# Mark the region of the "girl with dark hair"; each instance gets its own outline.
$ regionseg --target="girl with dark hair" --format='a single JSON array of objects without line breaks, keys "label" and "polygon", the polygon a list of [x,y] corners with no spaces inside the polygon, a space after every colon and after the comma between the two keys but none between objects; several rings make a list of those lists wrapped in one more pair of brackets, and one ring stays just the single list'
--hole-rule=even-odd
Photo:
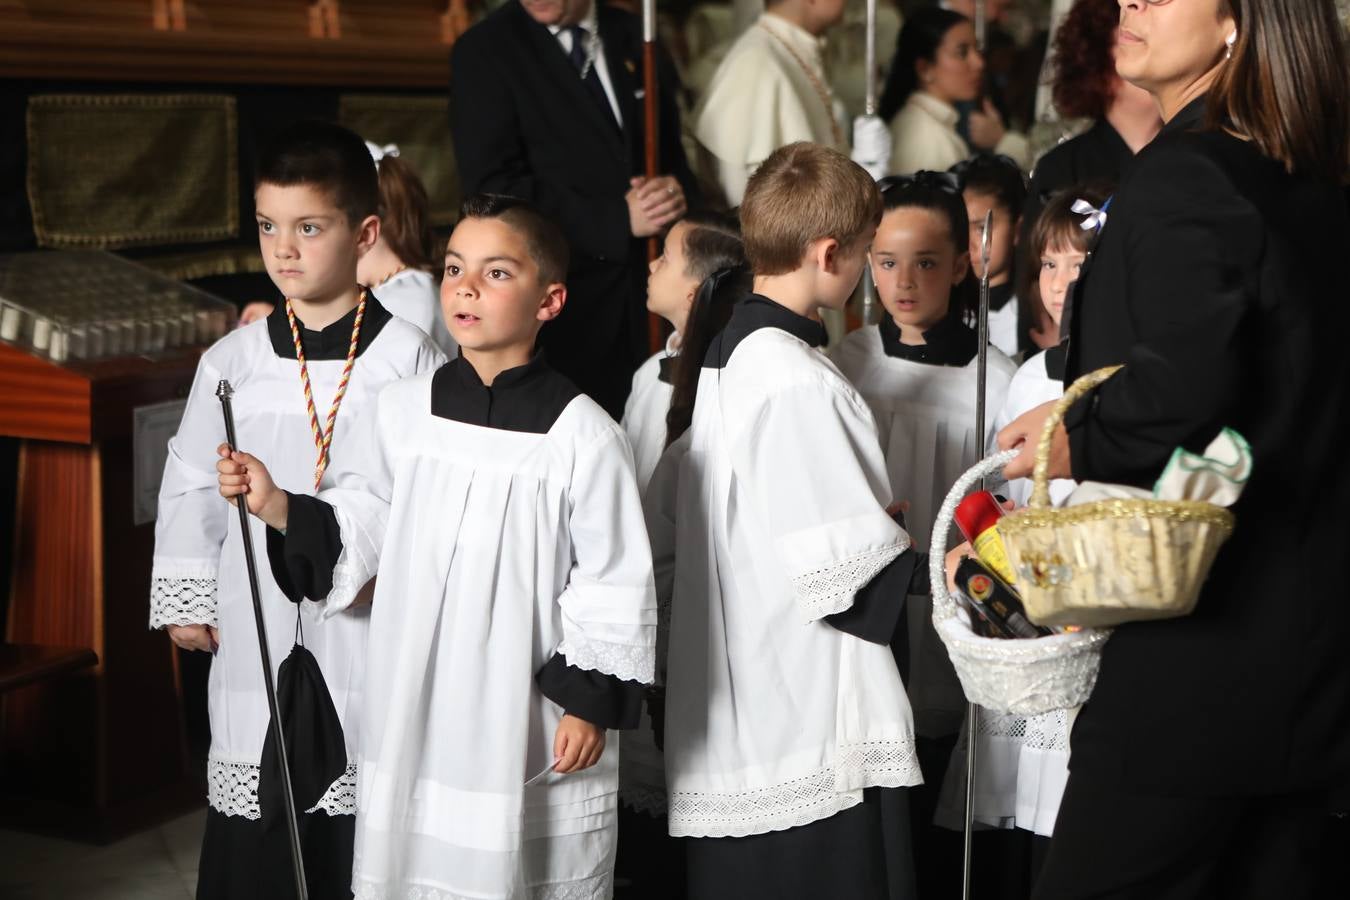
[{"label": "girl with dark hair", "polygon": [[[1225,426],[1244,434],[1255,458],[1251,478],[1235,507],[1236,527],[1210,570],[1194,613],[1183,618],[1121,625],[1105,647],[1095,691],[1074,724],[1072,767],[1037,899],[1054,898],[1310,898],[1336,895],[1313,882],[1334,848],[1327,838],[1332,800],[1350,781],[1350,659],[1339,627],[1346,594],[1327,567],[1344,558],[1350,527],[1341,511],[1350,495],[1341,412],[1350,402],[1349,320],[1342,267],[1350,246],[1345,193],[1350,127],[1345,38],[1331,0],[1122,0],[1117,71],[1155,97],[1166,125],[1129,168],[1071,302],[1066,382],[1099,367],[1123,363],[1123,369],[1077,405],[1052,435],[1050,476],[1150,487],[1178,446],[1199,452]],[[1024,448],[1004,474],[1025,478],[1049,412],[1043,405],[1019,417],[999,434],[999,446]]]},{"label": "girl with dark hair", "polygon": [[[1119,11],[1118,0],[1078,0],[1058,27],[1051,50],[1053,102],[1059,114],[1068,119],[1090,119],[1094,122],[1085,132],[1049,150],[1034,166],[1031,185],[1022,214],[1021,241],[1028,246],[1031,228],[1050,196],[1071,186],[1097,180],[1118,183],[1128,163],[1158,132],[1162,124],[1154,98],[1146,91],[1117,76],[1115,65]],[[1054,346],[1058,342],[1057,329],[1048,328],[1046,311],[1023,302],[1021,339],[1025,348]],[[1025,288],[1035,286],[1037,261],[1029,254],[1021,257],[1017,282]]]},{"label": "girl with dark hair", "polygon": [[[713,213],[698,213],[685,216],[666,233],[662,255],[649,264],[647,310],[669,322],[673,329],[665,350],[652,356],[635,374],[622,423],[632,448],[639,489],[645,491],[665,448],[689,428],[700,368],[709,344],[726,322],[736,301],[748,294],[751,284],[738,225],[734,219]],[[662,689],[652,689],[638,729],[624,736],[619,779],[619,848],[616,863],[616,876],[627,880],[633,895],[654,900],[684,898],[684,844],[667,836],[665,762],[656,737],[663,724]],[[664,673],[664,636],[658,642],[658,666]]]},{"label": "girl with dark hair", "polygon": [[[955,129],[959,116],[955,103],[975,101],[982,93],[985,62],[977,46],[973,24],[961,14],[939,8],[925,8],[908,17],[901,31],[877,113],[891,124],[892,146],[889,171],[900,175],[922,170],[943,171],[971,155],[971,148]],[[986,101],[983,113],[995,119],[1001,135],[987,149],[1012,157],[1025,167],[1028,148],[1024,136],[1003,129],[991,104]]]},{"label": "girl with dark hair", "polygon": [[363,258],[358,278],[375,292],[390,311],[422,329],[452,359],[459,351],[448,330],[441,311],[439,283],[432,273],[436,268],[432,260],[434,240],[430,223],[428,194],[419,177],[398,155],[398,148],[392,145],[382,147],[366,142],[379,173],[379,214],[381,222],[380,237],[372,251]]},{"label": "girl with dark hair", "polygon": [[[736,299],[749,290],[748,274],[737,278],[732,270],[744,270],[745,259],[738,226],[732,218],[713,213],[697,213],[684,217],[666,233],[662,255],[649,264],[647,309],[668,322],[673,329],[665,349],[649,358],[635,373],[622,420],[633,450],[639,487],[644,489],[664,448],[688,426],[698,368],[707,344],[725,322]],[[682,392],[679,377],[681,352],[688,347],[694,347],[693,381]],[[675,429],[668,430],[673,394],[681,396]]]},{"label": "girl with dark hair", "polygon": [[[908,503],[904,521],[916,548],[928,549],[934,517],[950,485],[981,457],[994,432],[975,433],[978,335],[965,321],[978,296],[970,268],[968,215],[957,175],[921,171],[913,176],[894,176],[880,181],[885,212],[871,247],[870,266],[885,315],[881,323],[849,333],[834,353],[834,362],[866,401],[875,418],[893,498]],[[931,850],[947,836],[933,833],[933,812],[966,703],[944,648],[931,623],[931,601],[917,595],[906,602],[905,636],[899,652],[915,722],[916,744],[925,783],[910,792],[919,896],[945,895],[939,885],[956,868]],[[1016,366],[994,347],[988,348],[988,409],[999,409]]]}]

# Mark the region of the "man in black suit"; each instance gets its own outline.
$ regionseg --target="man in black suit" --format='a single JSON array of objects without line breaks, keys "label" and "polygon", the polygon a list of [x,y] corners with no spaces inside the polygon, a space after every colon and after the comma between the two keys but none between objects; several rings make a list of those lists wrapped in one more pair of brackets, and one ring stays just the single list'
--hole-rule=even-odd
[{"label": "man in black suit", "polygon": [[644,118],[640,21],[628,13],[587,0],[510,0],[458,38],[451,56],[451,125],[463,193],[492,192],[525,197],[562,226],[571,245],[567,306],[561,316],[544,328],[540,339],[548,360],[616,418],[620,417],[633,372],[647,353],[647,315],[645,311],[646,238],[658,235],[683,214],[696,183],[683,153],[674,68],[661,56],[659,110],[660,170],[670,174],[643,179]]}]

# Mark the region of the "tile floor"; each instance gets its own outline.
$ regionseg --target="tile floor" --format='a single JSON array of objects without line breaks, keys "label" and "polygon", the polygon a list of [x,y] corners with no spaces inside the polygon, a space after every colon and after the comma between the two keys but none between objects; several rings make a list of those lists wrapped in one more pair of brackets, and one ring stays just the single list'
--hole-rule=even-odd
[{"label": "tile floor", "polygon": [[6,900],[192,900],[195,894],[199,850],[205,823],[205,808],[103,847],[0,829],[0,898]]}]

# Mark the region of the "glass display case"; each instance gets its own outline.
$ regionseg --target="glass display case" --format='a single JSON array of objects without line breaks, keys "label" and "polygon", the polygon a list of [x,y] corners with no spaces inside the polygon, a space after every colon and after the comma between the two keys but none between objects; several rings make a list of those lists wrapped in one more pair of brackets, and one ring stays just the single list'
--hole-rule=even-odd
[{"label": "glass display case", "polygon": [[154,356],[175,349],[210,344],[224,335],[233,325],[237,315],[232,304],[111,253],[100,251],[43,251],[0,255],[0,340],[59,364],[134,356]]}]

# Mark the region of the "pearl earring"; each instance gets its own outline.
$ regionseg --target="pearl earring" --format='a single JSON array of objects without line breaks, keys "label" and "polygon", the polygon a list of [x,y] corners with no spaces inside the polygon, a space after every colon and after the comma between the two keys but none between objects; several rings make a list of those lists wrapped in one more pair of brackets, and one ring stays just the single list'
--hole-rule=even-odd
[{"label": "pearl earring", "polygon": [[1237,38],[1237,33],[1235,29],[1226,39],[1226,50],[1225,59],[1231,60],[1234,48]]}]

